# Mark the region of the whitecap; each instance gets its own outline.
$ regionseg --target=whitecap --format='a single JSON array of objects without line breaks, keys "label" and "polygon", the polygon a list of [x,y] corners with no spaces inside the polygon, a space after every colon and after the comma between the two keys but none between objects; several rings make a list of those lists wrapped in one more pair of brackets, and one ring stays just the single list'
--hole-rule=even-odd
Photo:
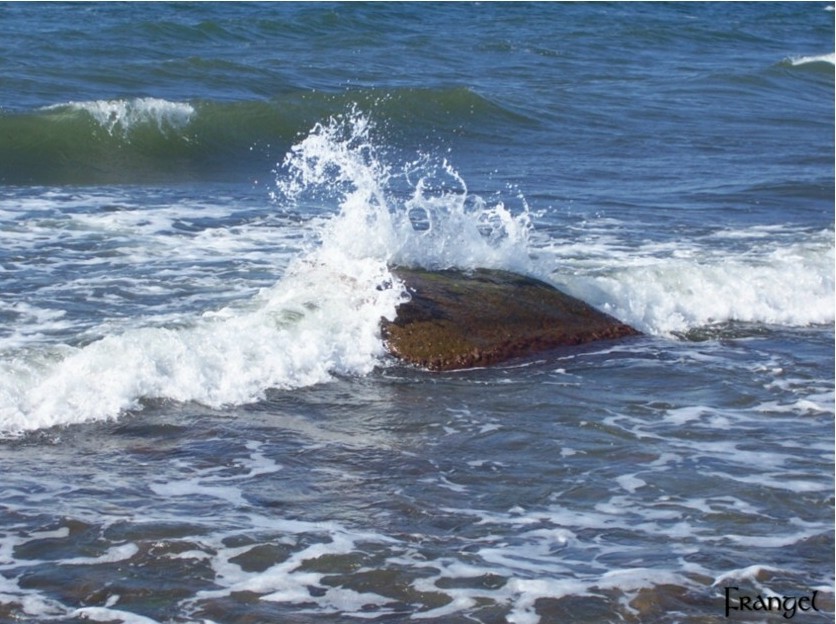
[{"label": "whitecap", "polygon": [[[6,436],[44,427],[116,418],[125,411],[141,409],[146,399],[192,401],[216,408],[259,401],[269,388],[297,388],[331,380],[334,374],[361,375],[370,373],[386,354],[379,328],[380,318],[394,318],[396,306],[408,297],[389,269],[392,264],[469,268],[480,266],[525,269],[529,264],[528,237],[531,225],[526,206],[516,213],[500,202],[490,204],[473,195],[450,163],[423,156],[399,169],[386,161],[372,140],[373,124],[357,111],[318,125],[289,152],[282,166],[275,199],[302,212],[315,210],[321,214],[309,223],[314,229],[304,249],[289,261],[281,279],[252,296],[194,316],[175,315],[174,322],[144,327],[142,322],[127,323],[123,331],[111,332],[103,323],[104,334],[68,344],[27,344],[17,336],[13,342],[21,349],[0,361],[0,431]],[[72,216],[83,232],[99,231],[106,237],[125,236],[125,262],[140,266],[153,255],[195,253],[202,259],[219,251],[227,255],[238,249],[232,236],[199,235],[185,245],[183,237],[159,236],[157,231],[170,232],[183,207],[80,212]],[[190,104],[142,99],[73,103],[66,105],[92,114],[109,132],[126,131],[140,123],[181,127],[194,112]],[[155,282],[134,281],[130,287],[157,298],[167,293]],[[56,323],[60,312],[32,322],[34,328]],[[81,293],[91,285],[82,282],[71,286]],[[238,500],[234,493],[215,493]]]},{"label": "whitecap", "polygon": [[[567,291],[646,333],[667,336],[683,334],[693,329],[733,321],[792,326],[833,323],[836,307],[834,269],[834,239],[832,231],[793,232],[786,236],[741,246],[718,247],[713,236],[665,245],[650,243],[626,250],[610,232],[577,245],[581,249],[571,249],[555,243],[546,250],[562,268],[551,279]],[[689,253],[681,253],[685,245]]]},{"label": "whitecap", "polygon": [[71,101],[64,104],[51,105],[42,109],[49,111],[61,111],[65,110],[80,111],[88,115],[111,135],[117,133],[124,137],[138,126],[152,124],[161,132],[169,130],[181,130],[188,125],[195,113],[195,108],[187,102],[177,102],[151,97],[142,98],[82,101]]},{"label": "whitecap", "polygon": [[75,610],[72,614],[72,617],[101,622],[118,622],[122,624],[159,624],[158,621],[148,617],[122,610],[105,607],[83,607]]},{"label": "whitecap", "polygon": [[827,54],[804,56],[793,56],[788,59],[791,65],[797,66],[798,65],[802,65],[814,63],[824,63],[832,65],[836,64],[836,53],[829,53]]}]

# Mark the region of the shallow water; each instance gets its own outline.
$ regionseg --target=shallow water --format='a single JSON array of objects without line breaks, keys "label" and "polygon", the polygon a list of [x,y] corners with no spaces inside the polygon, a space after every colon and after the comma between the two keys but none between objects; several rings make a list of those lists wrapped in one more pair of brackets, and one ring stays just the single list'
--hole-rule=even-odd
[{"label": "shallow water", "polygon": [[[0,621],[166,623],[419,621],[463,623],[833,621],[834,463],[833,13],[831,4],[559,4],[417,5],[219,4],[4,5],[0,121]],[[403,366],[386,355],[378,325],[406,296],[389,271],[391,265],[509,269],[544,279],[642,330],[642,337],[551,352],[492,368],[438,374]],[[772,610],[739,610],[760,597]]]}]

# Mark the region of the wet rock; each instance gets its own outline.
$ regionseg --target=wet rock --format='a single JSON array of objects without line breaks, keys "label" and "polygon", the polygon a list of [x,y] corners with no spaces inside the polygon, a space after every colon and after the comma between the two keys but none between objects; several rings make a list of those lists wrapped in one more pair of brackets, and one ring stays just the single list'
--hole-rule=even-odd
[{"label": "wet rock", "polygon": [[405,283],[412,300],[398,306],[395,321],[382,321],[382,332],[388,348],[392,354],[410,363],[433,370],[450,370],[485,366],[559,347],[638,335],[638,331],[539,280],[505,271],[482,269],[467,272],[455,270],[429,271],[418,269],[396,268],[392,272]]}]

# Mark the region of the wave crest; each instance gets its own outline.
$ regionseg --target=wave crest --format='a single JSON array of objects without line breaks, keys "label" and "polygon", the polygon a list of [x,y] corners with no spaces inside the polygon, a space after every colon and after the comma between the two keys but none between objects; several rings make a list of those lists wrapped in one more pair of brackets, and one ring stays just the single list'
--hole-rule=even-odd
[{"label": "wave crest", "polygon": [[525,125],[532,122],[465,88],[420,89],[402,88],[397,89],[361,89],[335,93],[313,92],[291,92],[269,100],[239,101],[173,101],[148,97],[65,102],[23,112],[0,112],[0,134],[7,139],[0,142],[0,183],[47,184],[133,183],[138,181],[214,179],[231,175],[237,180],[268,174],[270,165],[317,122],[356,106],[372,111],[387,124],[392,136],[399,135],[407,145],[439,132],[486,131],[508,123]]},{"label": "wave crest", "polygon": [[49,106],[43,109],[57,115],[69,112],[82,112],[91,118],[111,136],[120,135],[126,139],[135,128],[145,125],[151,125],[156,127],[158,131],[164,134],[171,130],[178,132],[187,126],[196,111],[191,104],[183,102],[174,102],[156,98],[136,98],[130,99],[100,100],[68,103]]},{"label": "wave crest", "polygon": [[819,63],[832,65],[836,64],[836,53],[828,53],[828,54],[805,56],[795,56],[788,59],[789,63],[794,66],[812,64],[819,64]]}]

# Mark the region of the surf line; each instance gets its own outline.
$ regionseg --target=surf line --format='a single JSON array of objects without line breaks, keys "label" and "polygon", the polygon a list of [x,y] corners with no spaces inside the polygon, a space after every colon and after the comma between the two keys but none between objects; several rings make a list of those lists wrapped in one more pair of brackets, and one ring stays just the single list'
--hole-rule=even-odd
[{"label": "surf line", "polygon": [[[817,590],[812,591],[811,595],[793,596],[771,596],[765,597],[759,594],[754,596],[741,594],[738,586],[726,586],[725,591],[725,617],[729,618],[732,611],[777,611],[782,612],[783,617],[787,619],[793,618],[798,610],[803,611],[821,611],[816,605]],[[737,592],[737,599],[736,606],[733,602],[732,591]]]}]

